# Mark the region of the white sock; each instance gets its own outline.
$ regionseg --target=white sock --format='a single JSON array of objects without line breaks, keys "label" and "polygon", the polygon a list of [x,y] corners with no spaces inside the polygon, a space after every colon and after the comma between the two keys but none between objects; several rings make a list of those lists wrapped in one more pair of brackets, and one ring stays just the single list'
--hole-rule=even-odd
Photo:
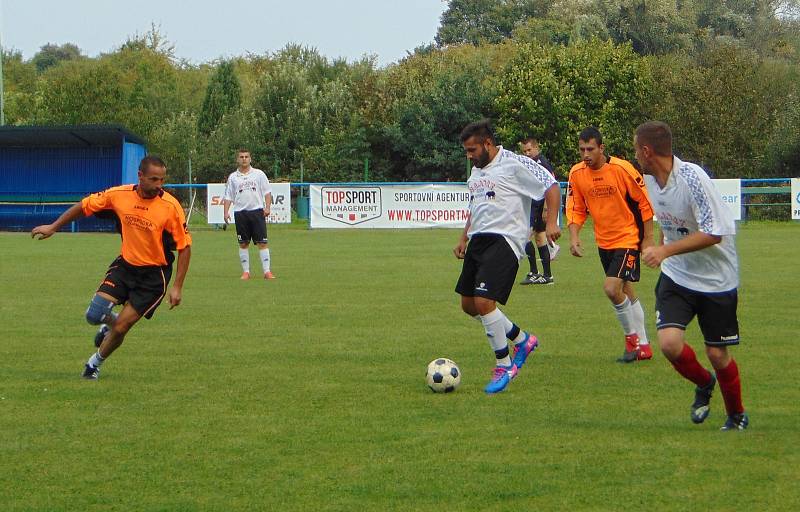
[{"label": "white sock", "polygon": [[505,350],[506,354],[505,357],[497,359],[497,365],[510,366],[511,362],[508,352],[508,344],[506,338],[506,332],[504,328],[506,318],[498,308],[486,315],[481,315],[481,320],[483,325],[491,347],[496,352]]},{"label": "white sock", "polygon": [[260,249],[259,252],[262,265],[263,272],[265,273],[270,271],[270,252],[268,248],[264,249]]},{"label": "white sock", "polygon": [[636,331],[633,314],[632,315],[631,303],[628,297],[626,296],[623,302],[613,306],[615,310],[617,318],[621,325],[626,336],[635,333]]},{"label": "white sock", "polygon": [[96,368],[100,367],[105,360],[105,359],[100,356],[99,352],[95,352],[90,358],[87,363],[89,365]]},{"label": "white sock", "polygon": [[640,301],[638,298],[633,302],[631,304],[631,308],[635,323],[637,333],[639,337],[639,345],[648,345],[649,343],[646,332],[645,319],[645,315]]},{"label": "white sock", "polygon": [[243,271],[249,273],[250,268],[249,255],[249,248],[241,248],[240,246],[239,251],[240,260]]}]

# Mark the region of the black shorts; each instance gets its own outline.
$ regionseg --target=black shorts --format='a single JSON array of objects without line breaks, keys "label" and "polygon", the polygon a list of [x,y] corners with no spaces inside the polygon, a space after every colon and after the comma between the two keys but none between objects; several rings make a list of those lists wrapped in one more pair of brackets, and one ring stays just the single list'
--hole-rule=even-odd
[{"label": "black shorts", "polygon": [[252,240],[255,244],[264,244],[268,243],[266,221],[263,208],[255,210],[239,211],[234,212],[234,217],[238,242],[239,244],[248,243]]},{"label": "black shorts", "polygon": [[484,297],[505,304],[514,285],[519,264],[518,258],[503,236],[495,234],[478,234],[473,236],[467,247],[461,274],[458,280],[455,290],[460,295],[470,297]]},{"label": "black shorts", "polygon": [[119,304],[128,303],[141,315],[148,319],[150,319],[166,294],[168,284],[171,278],[172,266],[147,266],[143,267],[130,265],[120,256],[113,261],[97,291],[105,293],[115,298]]},{"label": "black shorts", "polygon": [[530,226],[534,232],[542,232],[546,231],[546,224],[543,218],[543,214],[545,202],[543,198],[542,200],[538,201],[534,200],[531,205],[530,222]]},{"label": "black shorts", "polygon": [[706,345],[713,346],[739,345],[739,329],[737,315],[738,294],[736,289],[720,293],[705,293],[688,289],[677,284],[662,272],[656,286],[656,325],[657,329],[673,327],[685,330],[687,326],[696,315]]},{"label": "black shorts", "polygon": [[632,249],[606,249],[598,248],[601,263],[606,276],[619,278],[625,281],[634,282],[638,282],[640,278],[640,251]]}]

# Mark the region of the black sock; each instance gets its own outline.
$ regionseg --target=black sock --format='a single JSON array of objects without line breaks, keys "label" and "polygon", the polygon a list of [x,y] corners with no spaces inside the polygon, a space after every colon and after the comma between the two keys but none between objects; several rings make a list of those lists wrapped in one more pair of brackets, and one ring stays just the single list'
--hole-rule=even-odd
[{"label": "black sock", "polygon": [[536,257],[534,251],[532,242],[528,241],[525,247],[525,252],[528,257],[530,268],[530,273],[536,274],[538,271],[536,260]]},{"label": "black sock", "polygon": [[541,259],[543,270],[543,275],[547,277],[552,277],[551,270],[550,253],[547,245],[538,247],[538,252]]}]

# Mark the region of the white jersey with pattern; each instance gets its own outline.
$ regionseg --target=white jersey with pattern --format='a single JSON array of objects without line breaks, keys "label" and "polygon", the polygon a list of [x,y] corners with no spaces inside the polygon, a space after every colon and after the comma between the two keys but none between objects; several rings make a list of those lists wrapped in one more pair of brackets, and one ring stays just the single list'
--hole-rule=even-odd
[{"label": "white jersey with pattern", "polygon": [[266,175],[262,170],[251,167],[249,172],[243,173],[238,169],[229,175],[226,185],[224,199],[232,201],[232,209],[234,212],[250,210],[262,209],[266,208],[265,195],[273,192],[269,181]]},{"label": "white jersey with pattern", "polygon": [[488,233],[502,235],[519,258],[525,257],[524,248],[528,238],[531,200],[543,200],[546,190],[556,182],[548,170],[531,159],[504,149],[500,146],[497,154],[493,160],[483,168],[473,167],[467,183],[470,195],[470,226],[466,235],[470,238],[475,234]]},{"label": "white jersey with pattern", "polygon": [[677,241],[695,232],[699,232],[723,237],[721,242],[700,250],[668,257],[661,263],[661,271],[680,286],[703,293],[718,293],[732,290],[738,287],[738,264],[735,242],[736,225],[728,208],[722,200],[721,195],[704,170],[696,164],[681,161],[678,157],[673,157],[673,167],[663,190],[652,175],[645,175],[645,183],[666,243]]}]

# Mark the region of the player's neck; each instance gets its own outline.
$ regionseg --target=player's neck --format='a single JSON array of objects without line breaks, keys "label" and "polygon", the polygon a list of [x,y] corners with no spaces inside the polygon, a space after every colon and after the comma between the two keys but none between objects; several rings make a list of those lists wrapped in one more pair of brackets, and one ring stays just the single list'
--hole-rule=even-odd
[{"label": "player's neck", "polygon": [[598,162],[595,166],[589,166],[590,170],[598,171],[602,169],[608,162],[608,158],[604,155]]},{"label": "player's neck", "polygon": [[654,162],[652,166],[652,174],[659,186],[663,188],[666,184],[672,171],[673,163],[673,155],[668,157],[658,157]]},{"label": "player's neck", "polygon": [[252,168],[249,165],[245,167],[239,167],[239,172],[243,174],[246,174],[250,172]]}]

